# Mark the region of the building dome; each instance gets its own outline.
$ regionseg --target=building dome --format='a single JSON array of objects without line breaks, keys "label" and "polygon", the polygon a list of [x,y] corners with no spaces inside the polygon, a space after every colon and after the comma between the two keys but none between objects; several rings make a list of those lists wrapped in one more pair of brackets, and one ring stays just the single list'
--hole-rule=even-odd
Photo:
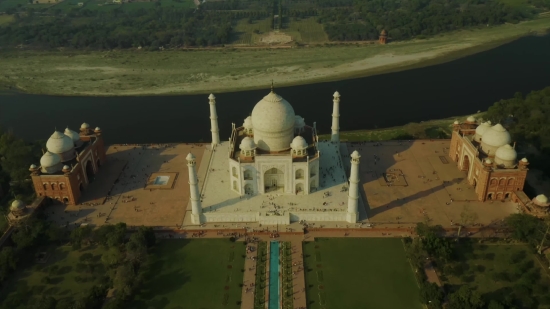
[{"label": "building dome", "polygon": [[252,121],[254,132],[254,140],[260,149],[268,151],[279,151],[288,149],[288,145],[292,142],[295,120],[295,114],[291,105],[284,99],[272,91],[260,101],[255,106],[252,112]]},{"label": "building dome", "polygon": [[17,199],[12,202],[10,207],[10,211],[20,211],[26,208],[26,207],[25,203],[20,200]]},{"label": "building dome", "polygon": [[298,115],[295,116],[295,120],[294,127],[297,129],[302,129],[305,125],[305,119]]},{"label": "building dome", "polygon": [[487,159],[486,158],[485,163],[490,165],[491,164],[493,163],[491,159]]},{"label": "building dome", "polygon": [[293,150],[303,150],[308,148],[308,145],[305,139],[301,136],[296,136],[293,140],[290,146]]},{"label": "building dome", "polygon": [[356,150],[351,154],[351,158],[354,159],[359,159],[361,156],[357,150]]},{"label": "building dome", "polygon": [[535,199],[540,203],[543,203],[544,204],[548,203],[548,198],[543,194],[541,194],[537,196],[536,197]]},{"label": "building dome", "polygon": [[48,151],[41,157],[40,162],[42,168],[52,167],[60,164],[61,163],[61,159],[59,155],[51,152],[49,151]]},{"label": "building dome", "polygon": [[458,120],[456,120],[452,123],[455,125],[456,125],[460,124]]},{"label": "building dome", "polygon": [[74,145],[73,140],[68,136],[58,131],[55,131],[48,140],[46,144],[48,151],[58,154],[62,154],[69,151],[73,149]]},{"label": "building dome", "polygon": [[67,127],[64,132],[64,134],[70,138],[73,142],[74,145],[78,147],[82,145],[83,142],[82,141],[80,138],[80,137],[79,133],[75,132],[76,131],[71,130]]},{"label": "building dome", "polygon": [[191,161],[196,159],[195,155],[194,155],[191,153],[190,153],[186,156],[186,160],[189,161]]},{"label": "building dome", "polygon": [[38,167],[34,164],[31,164],[30,167],[30,169],[35,169]]},{"label": "building dome", "polygon": [[90,127],[90,125],[89,124],[84,122],[81,126],[80,128],[81,130],[84,129],[89,129]]},{"label": "building dome", "polygon": [[243,151],[251,151],[257,148],[257,147],[254,141],[251,137],[244,137],[239,146],[239,149]]},{"label": "building dome", "polygon": [[526,163],[528,163],[527,157],[526,159],[525,157],[521,159],[521,162]]},{"label": "building dome", "polygon": [[475,123],[476,121],[475,117],[471,116],[469,116],[468,118],[467,116],[466,122],[471,123]]},{"label": "building dome", "polygon": [[496,150],[500,147],[510,143],[511,141],[511,137],[509,133],[500,123],[490,128],[485,131],[481,140],[481,147],[484,152],[489,155],[495,155]]},{"label": "building dome", "polygon": [[243,127],[246,129],[252,129],[253,127],[252,120],[251,116],[249,116],[244,120]]},{"label": "building dome", "polygon": [[484,122],[478,126],[475,131],[474,140],[479,142],[480,141],[482,140],[482,137],[485,132],[489,129],[491,128],[490,123],[486,122]]},{"label": "building dome", "polygon": [[507,145],[502,146],[497,149],[495,155],[495,161],[497,164],[501,164],[505,166],[506,167],[512,167],[515,165],[515,161],[517,157],[517,153],[514,148],[507,144]]}]

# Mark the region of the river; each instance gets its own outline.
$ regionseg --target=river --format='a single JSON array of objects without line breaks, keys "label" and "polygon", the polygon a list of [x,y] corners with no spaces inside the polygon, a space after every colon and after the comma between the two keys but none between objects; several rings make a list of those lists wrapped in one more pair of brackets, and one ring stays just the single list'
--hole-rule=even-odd
[{"label": "river", "polygon": [[[351,130],[381,128],[402,125],[407,123],[469,114],[486,109],[498,100],[512,97],[516,91],[524,93],[550,86],[550,35],[525,37],[499,47],[446,63],[398,72],[345,80],[279,88],[274,89],[292,104],[297,115],[301,115],[309,125],[316,121],[320,133],[330,133],[332,106],[332,94],[337,90],[341,95],[341,130]],[[55,128],[60,130],[68,126],[74,130],[78,129],[82,121],[101,128],[108,143],[150,143],[210,141],[209,105],[207,95],[155,96],[129,97],[62,97],[13,93],[1,93],[0,98],[0,127],[12,129],[19,136],[29,140],[49,138]],[[257,102],[270,91],[267,84],[266,89],[228,93],[216,93],[221,139],[229,138],[232,121],[240,126]]]}]

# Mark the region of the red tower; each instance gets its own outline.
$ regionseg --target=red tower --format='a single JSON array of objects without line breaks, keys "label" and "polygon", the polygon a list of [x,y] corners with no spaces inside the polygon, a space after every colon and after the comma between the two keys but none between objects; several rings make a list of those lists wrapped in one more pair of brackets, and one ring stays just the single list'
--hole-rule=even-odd
[{"label": "red tower", "polygon": [[387,40],[387,33],[385,29],[383,29],[380,34],[379,39],[379,43],[382,44],[386,44]]}]

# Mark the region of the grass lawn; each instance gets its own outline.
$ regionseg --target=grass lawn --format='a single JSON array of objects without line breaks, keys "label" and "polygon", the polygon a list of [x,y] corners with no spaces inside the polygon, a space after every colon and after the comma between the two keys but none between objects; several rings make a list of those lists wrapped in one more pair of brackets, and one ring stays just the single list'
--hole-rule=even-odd
[{"label": "grass lawn", "polygon": [[[533,291],[527,298],[533,298],[540,303],[550,301],[541,298],[547,293],[550,282],[548,270],[542,267],[528,245],[518,244],[481,244],[464,241],[456,246],[457,262],[453,262],[439,268],[441,282],[454,286],[468,284],[473,287],[481,294],[489,295],[489,299],[500,299],[513,292],[518,292],[518,285],[525,284],[531,287]],[[537,308],[550,308],[548,303]],[[501,273],[500,278],[495,278],[495,273]],[[540,279],[529,279],[529,275]]]},{"label": "grass lawn", "polygon": [[195,239],[193,240],[165,240],[158,243],[151,256],[147,270],[144,274],[144,283],[142,289],[138,294],[132,308],[139,309],[157,308],[172,309],[194,308],[199,309],[203,308],[213,309],[217,308],[232,309],[239,309],[241,297],[243,278],[245,247],[244,243],[240,242],[233,243],[226,239]]},{"label": "grass lawn", "polygon": [[322,238],[312,242],[304,242],[304,263],[307,270],[306,277],[308,308],[314,309],[321,308],[361,308],[394,309],[404,308],[411,309],[422,308],[419,299],[419,289],[410,264],[406,257],[401,239],[371,238]]},{"label": "grass lawn", "polygon": [[[36,297],[41,295],[52,296],[57,299],[70,298],[78,298],[82,293],[86,292],[94,285],[99,283],[105,273],[103,266],[100,260],[101,256],[104,252],[104,249],[100,247],[88,247],[74,252],[68,245],[49,249],[49,257],[44,264],[36,263],[33,258],[20,264],[16,273],[3,287],[0,291],[0,300],[6,299],[7,295],[17,290],[22,291],[23,289],[28,290],[26,294],[31,295]],[[93,266],[88,269],[93,271],[79,271],[77,265],[81,263],[79,259],[82,255],[90,252],[93,256],[88,264]]]},{"label": "grass lawn", "polygon": [[7,25],[13,22],[15,19],[13,15],[0,15],[0,26]]}]

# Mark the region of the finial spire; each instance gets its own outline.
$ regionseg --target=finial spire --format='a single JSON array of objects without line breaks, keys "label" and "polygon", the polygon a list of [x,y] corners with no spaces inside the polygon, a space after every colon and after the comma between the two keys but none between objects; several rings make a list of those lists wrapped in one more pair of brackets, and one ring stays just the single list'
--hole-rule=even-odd
[{"label": "finial spire", "polygon": [[271,83],[271,92],[274,92],[274,83],[272,78]]}]

